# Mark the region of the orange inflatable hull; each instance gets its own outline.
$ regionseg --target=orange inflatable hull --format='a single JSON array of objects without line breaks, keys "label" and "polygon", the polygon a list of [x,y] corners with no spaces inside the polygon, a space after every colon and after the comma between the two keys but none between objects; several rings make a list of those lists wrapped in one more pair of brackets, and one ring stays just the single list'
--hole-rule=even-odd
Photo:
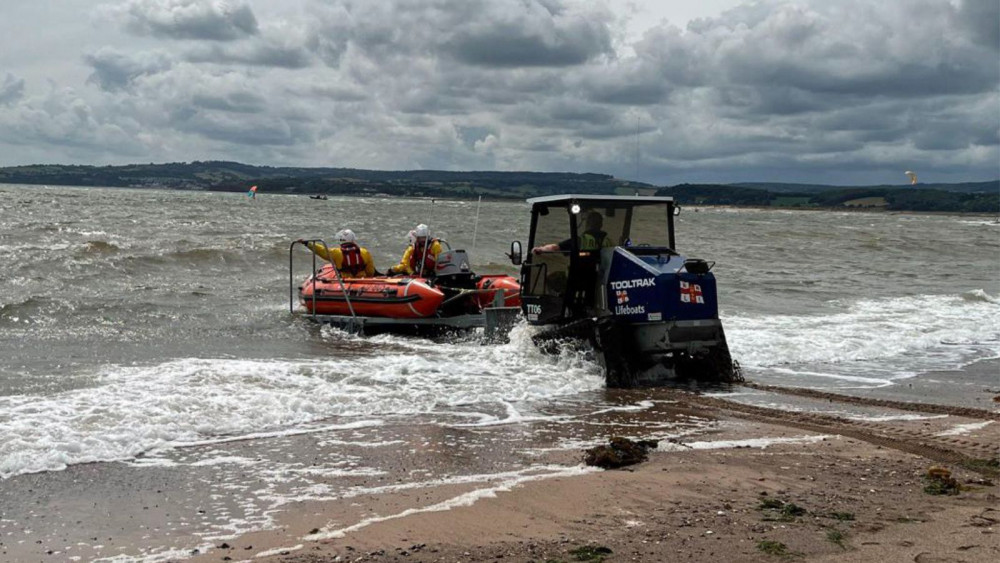
[{"label": "orange inflatable hull", "polygon": [[520,286],[518,281],[513,277],[506,275],[484,275],[477,283],[478,294],[477,299],[479,306],[483,308],[493,307],[495,303],[496,294],[502,291],[503,295],[503,306],[508,307],[520,307],[521,303],[520,296]]},{"label": "orange inflatable hull", "polygon": [[[324,265],[314,278],[308,278],[299,289],[299,300],[309,314],[351,316],[351,307],[357,316],[405,319],[423,318],[435,316],[448,297],[446,293],[424,278],[381,277],[343,280],[342,285],[330,265]],[[486,275],[477,279],[475,290],[468,298],[481,309],[495,306],[498,293],[502,293],[502,307],[520,307],[520,286],[515,278],[505,275]]]},{"label": "orange inflatable hull", "polygon": [[[443,292],[428,285],[426,280],[418,278],[373,278],[344,280],[343,287],[328,264],[322,268],[314,281],[311,276],[300,288],[300,301],[309,313],[332,315],[351,315],[351,307],[355,315],[364,316],[398,318],[422,318],[434,315],[444,300]],[[350,308],[345,297],[345,289],[350,302]]]}]

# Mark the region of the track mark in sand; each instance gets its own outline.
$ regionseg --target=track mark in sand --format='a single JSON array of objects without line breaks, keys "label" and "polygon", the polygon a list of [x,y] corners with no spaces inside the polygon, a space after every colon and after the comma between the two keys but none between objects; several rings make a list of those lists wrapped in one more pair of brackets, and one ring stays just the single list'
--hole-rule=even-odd
[{"label": "track mark in sand", "polygon": [[1000,421],[1000,413],[983,409],[932,404],[857,397],[805,388],[768,385],[750,382],[743,382],[742,386],[764,391],[810,398],[833,400],[842,403],[889,408],[898,410],[937,414],[944,414],[975,419]]},{"label": "track mark in sand", "polygon": [[930,433],[898,428],[878,423],[852,420],[835,416],[791,411],[744,404],[716,397],[708,397],[677,390],[668,392],[682,402],[693,406],[717,410],[735,417],[800,429],[823,434],[835,434],[860,440],[884,447],[906,452],[940,462],[961,465],[973,471],[990,476],[997,475],[997,469],[974,462],[985,458],[996,459],[1000,454],[1000,445],[981,443],[970,440],[943,438]]}]

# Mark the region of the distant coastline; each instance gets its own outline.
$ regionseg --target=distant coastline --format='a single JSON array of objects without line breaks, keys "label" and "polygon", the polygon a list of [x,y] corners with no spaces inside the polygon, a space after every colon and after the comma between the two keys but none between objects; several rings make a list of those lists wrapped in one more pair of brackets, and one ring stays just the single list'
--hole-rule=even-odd
[{"label": "distant coastline", "polygon": [[146,164],[115,166],[35,165],[0,168],[0,184],[53,185],[91,187],[114,187],[231,192],[244,192],[252,185],[258,185],[261,193],[376,197],[387,196],[474,200],[480,197],[489,200],[517,200],[560,193],[669,195],[683,205],[749,207],[779,209],[970,213],[992,215],[1000,214],[1000,180],[945,184],[855,186],[773,183],[685,184],[662,186],[620,179],[605,174],[575,173],[467,171],[463,172],[423,170],[409,171],[383,171],[341,168],[305,168],[256,166],[224,161],[198,161],[189,163]]}]

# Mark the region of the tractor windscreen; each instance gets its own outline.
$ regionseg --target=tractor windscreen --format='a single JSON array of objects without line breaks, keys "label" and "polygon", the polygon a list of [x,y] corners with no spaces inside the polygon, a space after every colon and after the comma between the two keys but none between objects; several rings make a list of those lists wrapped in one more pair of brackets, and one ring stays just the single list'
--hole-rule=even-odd
[{"label": "tractor windscreen", "polygon": [[602,247],[627,246],[635,246],[670,247],[668,223],[668,205],[664,204],[630,205],[617,205],[613,206],[603,205],[585,206],[576,217],[580,251],[596,250]]},{"label": "tractor windscreen", "polygon": [[670,209],[667,204],[661,204],[636,206],[632,208],[630,231],[629,235],[630,241],[630,246],[647,246],[672,248],[669,233],[669,221],[672,219],[669,214]]},{"label": "tractor windscreen", "polygon": [[[534,296],[561,296],[566,290],[570,266],[570,250],[561,248],[564,241],[569,240],[571,232],[570,215],[564,206],[554,206],[550,208],[541,208],[538,213],[535,228],[531,242],[535,247],[527,260],[528,267],[522,290],[524,294]],[[546,245],[556,246],[556,248],[547,248]]]}]

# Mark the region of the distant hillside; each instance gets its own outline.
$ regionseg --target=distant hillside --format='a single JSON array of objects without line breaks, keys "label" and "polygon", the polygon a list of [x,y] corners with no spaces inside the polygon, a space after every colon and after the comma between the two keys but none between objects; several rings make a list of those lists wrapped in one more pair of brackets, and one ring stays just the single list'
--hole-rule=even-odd
[{"label": "distant hillside", "polygon": [[474,197],[480,195],[492,197],[521,198],[562,193],[633,193],[638,190],[653,191],[657,188],[649,184],[619,180],[609,175],[593,174],[523,172],[380,171],[342,168],[304,168],[255,166],[232,162],[217,161],[199,162],[189,163],[149,164],[98,167],[88,166],[38,165],[0,168],[0,183],[159,188],[224,191],[245,191],[252,185],[258,185],[261,193],[284,193],[357,195],[385,193],[395,195],[441,197]]},{"label": "distant hillside", "polygon": [[[861,188],[890,189],[902,188],[913,189],[926,189],[968,193],[1000,193],[1000,179],[992,181],[956,183],[952,184],[938,183],[919,183],[913,186],[909,184],[864,186]],[[834,190],[842,190],[846,187],[833,185],[751,182],[728,184],[729,186],[742,187],[763,190],[776,193],[816,193]]]},{"label": "distant hillside", "polygon": [[744,185],[683,184],[659,189],[656,195],[673,196],[680,204],[769,206],[774,207],[877,209],[897,211],[923,211],[1000,213],[1000,181],[978,183],[994,185],[994,189],[987,192],[965,192],[958,190],[928,189],[919,184],[911,187],[887,186],[855,187],[841,187],[829,186],[823,191],[780,192],[748,187]]},{"label": "distant hillside", "polygon": [[854,187],[781,183],[687,184],[665,187],[617,179],[605,174],[470,171],[460,172],[426,170],[406,171],[382,171],[339,168],[268,167],[221,161],[96,167],[90,166],[37,165],[0,168],[0,183],[124,187],[227,191],[245,191],[252,185],[258,185],[261,193],[356,195],[387,194],[401,196],[471,198],[478,196],[515,199],[567,193],[602,194],[656,194],[674,196],[679,202],[709,205],[744,205],[792,208],[858,208],[902,210],[1000,213],[1000,180],[955,184],[918,184],[914,186],[872,186]]}]

